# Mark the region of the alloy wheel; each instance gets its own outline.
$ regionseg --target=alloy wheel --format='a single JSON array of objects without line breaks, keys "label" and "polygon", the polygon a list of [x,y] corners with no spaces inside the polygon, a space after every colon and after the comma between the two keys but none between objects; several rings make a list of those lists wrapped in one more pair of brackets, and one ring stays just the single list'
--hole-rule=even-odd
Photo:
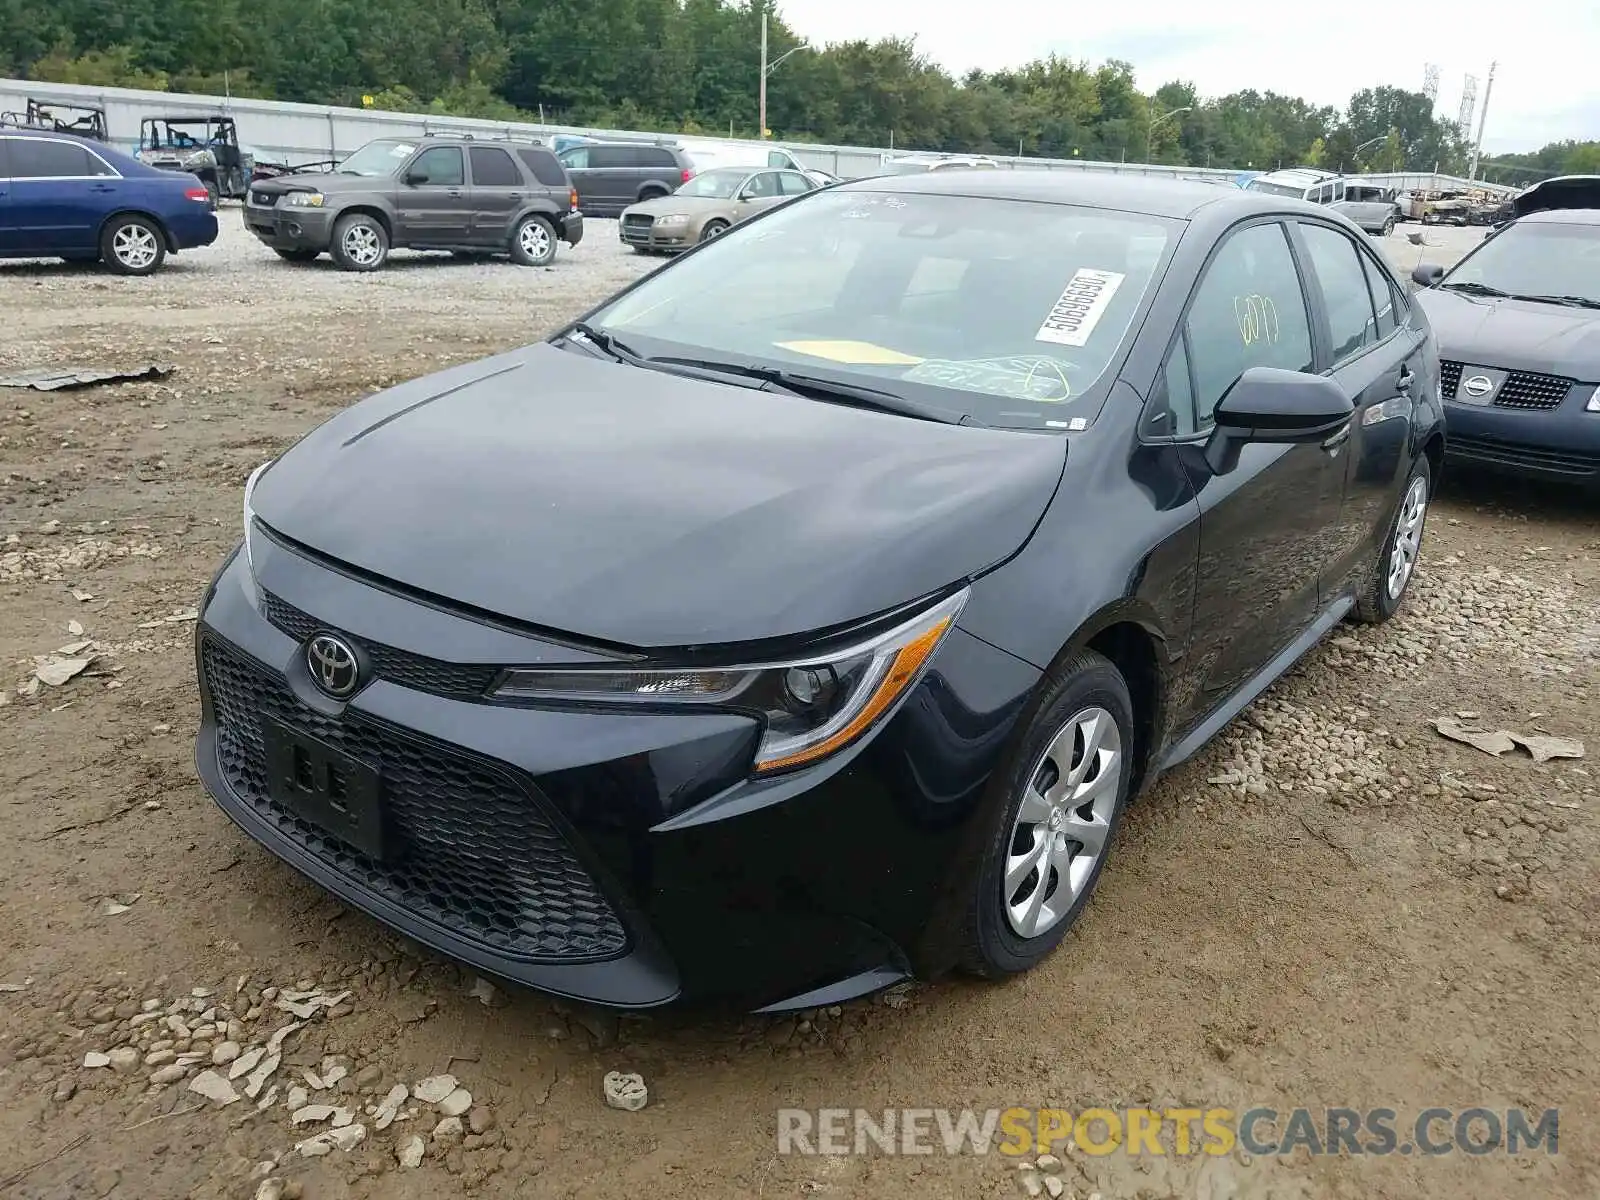
[{"label": "alloy wheel", "polygon": [[119,263],[131,271],[139,271],[149,267],[158,255],[159,248],[154,231],[145,226],[137,224],[128,224],[117,229],[112,238],[112,250]]},{"label": "alloy wheel", "polygon": [[357,223],[350,226],[343,235],[342,246],[347,257],[359,266],[368,266],[378,261],[381,254],[381,246],[378,232],[370,225],[363,223]]},{"label": "alloy wheel", "polygon": [[1427,507],[1427,481],[1419,476],[1411,481],[1398,513],[1387,575],[1387,587],[1390,600],[1398,600],[1404,591],[1419,559],[1422,533]]},{"label": "alloy wheel", "polygon": [[1102,707],[1087,707],[1069,718],[1048,745],[1028,777],[1027,790],[1014,823],[1001,886],[1007,922],[1016,935],[1028,940],[1046,933],[1065,917],[1089,883],[1105,848],[1120,792],[1124,763],[1120,733],[1114,717]]},{"label": "alloy wheel", "polygon": [[550,249],[550,234],[539,221],[528,221],[522,227],[519,237],[521,249],[530,259],[542,260]]}]

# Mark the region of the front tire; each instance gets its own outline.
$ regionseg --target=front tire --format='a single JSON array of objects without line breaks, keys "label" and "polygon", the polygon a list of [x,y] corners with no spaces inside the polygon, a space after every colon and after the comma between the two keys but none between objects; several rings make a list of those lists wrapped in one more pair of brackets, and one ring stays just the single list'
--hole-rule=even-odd
[{"label": "front tire", "polygon": [[331,256],[340,268],[348,271],[367,272],[378,270],[386,263],[390,247],[388,234],[381,222],[367,213],[354,213],[340,218],[335,226],[330,247]]},{"label": "front tire", "polygon": [[131,215],[121,215],[108,222],[101,234],[101,258],[114,273],[131,276],[146,276],[160,268],[166,255],[165,240],[160,230],[147,218]]},{"label": "front tire", "polygon": [[553,224],[543,216],[531,215],[519,222],[512,235],[510,251],[513,261],[523,266],[536,267],[548,265],[555,257],[557,244]]},{"label": "front tire", "polygon": [[1132,703],[1127,684],[1115,666],[1099,653],[1083,650],[1050,672],[1026,732],[992,782],[1006,797],[968,904],[961,967],[983,978],[1000,979],[1030,970],[1054,950],[1077,919],[1096,885],[1125,805],[1134,772],[1134,729]]},{"label": "front tire", "polygon": [[1358,597],[1354,616],[1358,622],[1369,624],[1380,624],[1390,619],[1399,609],[1419,562],[1426,516],[1432,485],[1429,461],[1423,454],[1414,464],[1368,580]]},{"label": "front tire", "polygon": [[718,219],[707,222],[703,229],[699,240],[703,243],[713,240],[729,228],[728,222]]},{"label": "front tire", "polygon": [[1393,233],[1396,226],[1396,219],[1391,216],[1384,221],[1381,232],[1381,236],[1388,237]]}]

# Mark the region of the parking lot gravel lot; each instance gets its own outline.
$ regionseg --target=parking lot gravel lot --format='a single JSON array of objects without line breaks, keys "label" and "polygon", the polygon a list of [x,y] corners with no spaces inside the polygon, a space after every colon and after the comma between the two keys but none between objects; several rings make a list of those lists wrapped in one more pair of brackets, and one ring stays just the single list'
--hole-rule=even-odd
[{"label": "parking lot gravel lot", "polygon": [[[998,987],[951,981],[781,1021],[705,1013],[617,1019],[490,987],[330,899],[235,831],[194,779],[193,605],[240,528],[240,489],[249,470],[335,411],[380,387],[534,339],[660,261],[623,252],[608,221],[542,271],[408,254],[371,277],[282,263],[243,233],[236,208],[224,207],[222,240],[141,281],[53,263],[0,263],[0,374],[33,366],[174,364],[167,379],[47,393],[0,388],[0,1198],[543,1197],[1024,1196],[1021,1176],[1004,1156],[778,1155],[778,1108],[1106,1106],[1561,1109],[1559,1153],[1292,1157],[1091,1155],[1066,1145],[1059,1191],[1075,1197],[1427,1197],[1600,1195],[1600,603],[1600,511],[1573,495],[1451,472],[1431,514],[1423,567],[1404,612],[1387,627],[1340,630],[1193,761],[1134,806],[1096,900],[1057,955],[1032,975]],[[1436,733],[1440,716],[1483,728],[1584,739],[1589,757],[1537,762],[1520,748],[1496,757]],[[639,1072],[651,1096],[642,1112],[606,1108],[601,1081],[608,1071]],[[1478,231],[1428,230],[1429,257],[1455,258]],[[1384,246],[1405,273],[1423,253],[1395,235]]]}]

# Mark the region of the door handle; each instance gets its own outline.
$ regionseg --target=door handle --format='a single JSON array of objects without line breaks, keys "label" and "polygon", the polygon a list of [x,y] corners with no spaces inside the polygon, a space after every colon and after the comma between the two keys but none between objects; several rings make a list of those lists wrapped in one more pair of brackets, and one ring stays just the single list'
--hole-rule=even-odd
[{"label": "door handle", "polygon": [[91,186],[91,190],[95,192],[105,193],[115,191],[114,185],[104,184],[95,184]]},{"label": "door handle", "polygon": [[453,198],[459,198],[463,193],[461,189],[457,188],[452,188],[447,190],[447,195]]},{"label": "door handle", "polygon": [[1410,370],[1408,366],[1402,365],[1396,386],[1400,392],[1408,392],[1416,375]]},{"label": "door handle", "polygon": [[520,192],[509,192],[509,198],[520,201],[526,198],[526,193]]}]

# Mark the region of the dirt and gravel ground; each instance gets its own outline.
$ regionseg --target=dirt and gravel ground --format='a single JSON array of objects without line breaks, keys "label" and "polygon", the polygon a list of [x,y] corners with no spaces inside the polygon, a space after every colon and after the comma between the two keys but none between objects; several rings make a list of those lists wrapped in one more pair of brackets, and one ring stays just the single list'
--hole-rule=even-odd
[{"label": "dirt and gravel ground", "polygon": [[[1600,975],[1600,512],[1559,493],[1471,478],[1450,479],[1431,517],[1425,564],[1403,616],[1384,629],[1339,632],[1200,757],[1136,806],[1093,908],[1052,962],[1006,987],[942,983],[794,1021],[691,1016],[619,1021],[524,996],[473,991],[474,978],[341,907],[236,833],[194,779],[193,604],[238,530],[240,488],[248,470],[339,408],[386,384],[523,343],[655,263],[622,253],[607,222],[547,271],[407,256],[372,278],[286,266],[241,234],[236,210],[224,210],[224,240],[141,282],[53,264],[0,264],[1,366],[175,362],[169,380],[48,394],[0,389],[0,1161],[0,1197],[437,1197],[1022,1196],[1013,1165],[1000,1157],[780,1157],[774,1135],[779,1107],[1215,1105],[1561,1108],[1558,1155],[1132,1159],[1067,1150],[1064,1194],[1116,1196],[1593,1196],[1600,1192],[1600,1033],[1594,987]],[[1429,719],[1461,712],[1485,728],[1586,738],[1589,758],[1536,763],[1519,749],[1498,758],[1438,736]],[[612,1069],[642,1073],[652,1102],[636,1114],[604,1107],[600,1081]],[[75,679],[28,694],[39,656],[93,657]],[[446,1073],[471,1095],[443,1097],[447,1084],[373,1114],[391,1088]],[[292,1128],[291,1088],[339,1109]],[[463,1105],[414,1168],[396,1159]],[[1407,272],[1420,253],[1398,236],[1385,245]],[[1453,257],[1475,232],[1429,231]],[[293,1151],[316,1134],[323,1156]]]}]

